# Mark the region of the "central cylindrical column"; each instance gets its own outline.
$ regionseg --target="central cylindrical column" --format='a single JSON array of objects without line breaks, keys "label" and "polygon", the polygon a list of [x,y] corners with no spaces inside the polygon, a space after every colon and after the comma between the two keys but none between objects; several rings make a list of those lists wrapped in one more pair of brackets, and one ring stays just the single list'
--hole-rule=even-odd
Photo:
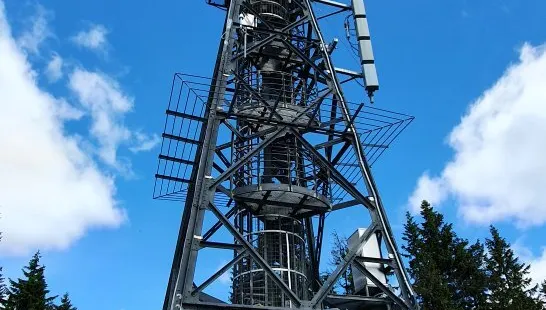
[{"label": "central cylindrical column", "polygon": [[[308,263],[310,247],[307,232],[313,227],[305,227],[305,214],[329,209],[329,202],[326,197],[329,192],[328,178],[313,157],[292,134],[274,140],[236,172],[232,178],[233,196],[237,204],[238,212],[233,219],[239,231],[266,261],[269,266],[300,299],[307,299],[312,272]],[[248,116],[252,119],[267,119],[306,126],[315,123],[307,107],[316,93],[306,87],[306,79],[301,77],[293,64],[298,62],[283,42],[277,39],[246,55],[238,65],[238,74],[253,91],[238,91],[234,108],[236,113]],[[292,302],[267,274],[264,267],[250,257],[246,257],[233,267],[232,303],[278,307],[293,307]],[[248,0],[252,10],[242,12],[239,47],[243,49],[266,36],[268,31],[278,32],[291,22],[302,17],[291,0]],[[265,122],[250,121],[243,117],[237,123],[238,132],[245,138],[232,137],[232,161],[241,159],[265,139],[269,139],[267,134],[257,134],[275,125]]]},{"label": "central cylindrical column", "polygon": [[[239,229],[276,273],[299,298],[305,298],[307,281],[306,246],[306,240],[304,236],[305,227],[301,221],[291,217],[270,215],[256,216],[242,209],[237,216],[237,225]],[[261,265],[251,257],[247,257],[235,266],[233,278],[233,297],[231,302],[252,305],[257,305],[279,307],[291,307],[291,302],[287,295],[283,293],[281,289],[277,287]]]}]

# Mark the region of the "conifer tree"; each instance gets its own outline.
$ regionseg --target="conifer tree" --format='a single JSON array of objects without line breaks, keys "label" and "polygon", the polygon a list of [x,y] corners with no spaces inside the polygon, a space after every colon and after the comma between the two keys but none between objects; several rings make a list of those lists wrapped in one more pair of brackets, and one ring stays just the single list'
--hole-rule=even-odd
[{"label": "conifer tree", "polygon": [[61,304],[57,306],[56,306],[55,310],[77,310],[77,308],[73,306],[69,297],[68,293],[66,293],[62,296],[61,300]]},{"label": "conifer tree", "polygon": [[546,280],[544,280],[540,286],[539,293],[539,297],[540,301],[545,309],[546,309]]},{"label": "conifer tree", "polygon": [[421,206],[421,214],[425,219],[421,227],[409,213],[406,214],[406,218],[405,231],[403,235],[403,240],[407,243],[402,247],[405,252],[403,255],[409,259],[409,265],[408,272],[414,281],[413,286],[424,309],[452,309],[449,288],[443,274],[441,263],[438,258],[443,253],[440,239],[441,228],[443,225],[443,219],[438,216],[432,217],[430,205],[424,200]]},{"label": "conifer tree", "polygon": [[19,279],[16,281],[10,280],[10,287],[8,291],[7,298],[5,305],[5,310],[48,310],[53,309],[53,300],[57,297],[48,297],[49,291],[45,280],[44,271],[45,267],[40,264],[41,253],[37,252],[30,261],[28,265],[23,268],[24,279]]},{"label": "conifer tree", "polygon": [[[4,267],[0,266],[0,307],[4,306],[6,296],[7,292],[7,288],[5,283],[2,271],[3,273],[3,268]],[[0,232],[0,242],[2,238],[2,235]]]},{"label": "conifer tree", "polygon": [[542,309],[542,307],[534,297],[536,293],[537,287],[529,288],[532,280],[529,276],[529,272],[530,266],[520,262],[518,257],[514,253],[509,244],[499,233],[495,227],[490,226],[491,239],[486,239],[486,244],[488,251],[488,255],[486,258],[490,294],[489,297],[491,310],[502,310],[506,309],[515,310],[527,310]]},{"label": "conifer tree", "polygon": [[2,272],[3,270],[1,266],[0,267],[0,307],[2,307],[4,305],[5,301],[6,290],[7,290],[5,285],[3,276]]},{"label": "conifer tree", "polygon": [[413,285],[424,310],[432,310],[441,309],[445,310],[480,309],[486,304],[486,275],[483,262],[484,256],[484,246],[478,242],[472,245],[466,240],[459,238],[453,230],[452,224],[445,223],[443,215],[433,209],[427,201],[423,201],[421,207],[422,224],[418,224],[410,214],[406,213],[406,221],[403,239],[407,244],[402,247],[405,252],[403,255],[409,259],[409,265],[408,272],[414,281]]}]

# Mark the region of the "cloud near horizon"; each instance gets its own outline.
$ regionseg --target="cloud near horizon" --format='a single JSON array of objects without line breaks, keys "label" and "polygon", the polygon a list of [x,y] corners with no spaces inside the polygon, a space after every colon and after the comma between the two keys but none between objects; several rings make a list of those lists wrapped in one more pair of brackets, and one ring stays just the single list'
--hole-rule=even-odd
[{"label": "cloud near horizon", "polygon": [[440,204],[447,199],[453,199],[459,214],[466,222],[483,225],[504,221],[512,222],[521,228],[546,224],[546,161],[544,157],[546,150],[546,93],[544,89],[546,82],[546,46],[532,46],[526,42],[519,51],[519,61],[510,65],[501,78],[472,103],[460,122],[451,132],[447,142],[454,152],[453,157],[447,162],[439,175],[431,175],[427,172],[420,177],[413,193],[407,201],[411,210],[416,211],[422,199],[428,199],[434,204]]}]

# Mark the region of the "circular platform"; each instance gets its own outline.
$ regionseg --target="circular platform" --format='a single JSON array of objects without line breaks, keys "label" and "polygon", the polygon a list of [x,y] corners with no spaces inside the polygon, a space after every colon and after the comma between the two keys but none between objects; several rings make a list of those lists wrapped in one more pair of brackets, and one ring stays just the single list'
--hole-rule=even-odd
[{"label": "circular platform", "polygon": [[319,213],[324,213],[331,210],[331,205],[327,198],[314,191],[304,187],[285,184],[277,184],[267,183],[269,184],[250,185],[234,189],[233,193],[233,197],[236,201],[241,202],[250,207],[253,213],[257,215],[265,215],[272,214],[292,216],[311,211]]},{"label": "circular platform", "polygon": [[[307,107],[293,105],[291,104],[279,104],[276,108],[274,114],[272,118],[273,121],[282,121],[284,123],[290,123],[295,125],[306,126],[309,124],[310,120],[312,126],[316,126],[319,124],[315,118],[312,121],[309,115],[312,111],[304,112],[307,108]],[[271,115],[271,109],[266,106],[262,104],[255,104],[249,105],[238,107],[235,112],[240,115],[247,115],[252,118],[269,118]],[[278,115],[282,117],[282,120],[280,120],[274,115]],[[300,117],[297,116],[303,113]]]}]

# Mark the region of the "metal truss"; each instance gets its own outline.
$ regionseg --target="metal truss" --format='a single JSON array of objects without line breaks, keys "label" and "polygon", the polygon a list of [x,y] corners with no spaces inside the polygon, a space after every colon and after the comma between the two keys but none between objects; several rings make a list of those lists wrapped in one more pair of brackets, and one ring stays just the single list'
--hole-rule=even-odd
[{"label": "metal truss", "polygon": [[[176,75],[182,82],[180,87],[172,90],[166,125],[156,180],[155,197],[185,201],[183,214],[163,309],[265,309],[261,305],[227,304],[207,297],[202,291],[243,259],[251,257],[290,301],[291,308],[308,309],[334,308],[338,305],[351,305],[355,309],[379,309],[374,307],[384,305],[386,309],[419,309],[402,262],[386,213],[370,169],[370,158],[374,162],[413,118],[409,116],[347,102],[344,95],[338,75],[350,75],[349,80],[363,77],[358,74],[334,68],[331,58],[332,45],[327,45],[319,29],[319,19],[350,10],[351,6],[328,0],[314,0],[337,10],[327,16],[316,16],[311,0],[293,0],[301,16],[280,30],[264,21],[265,28],[255,28],[239,24],[238,17],[242,11],[255,13],[245,0],[213,1],[214,5],[226,9],[226,18],[213,78],[209,79],[194,77],[193,83]],[[268,194],[260,200],[234,198],[231,180],[240,169],[275,140],[288,135],[295,138],[299,146],[320,169],[318,174],[314,176],[316,189],[321,186],[332,202],[326,209],[318,208],[299,213],[298,204],[268,200]],[[294,209],[293,215],[305,221],[313,279],[309,282],[310,298],[299,298],[237,228],[232,221],[239,208],[246,208],[250,204],[269,204]],[[285,64],[298,73],[299,83],[296,89],[305,89],[308,96],[302,99],[302,107],[295,117],[288,118],[279,107],[280,96],[273,105],[240,74],[239,65],[257,60],[264,47],[273,42],[289,52],[283,56]],[[319,280],[319,269],[326,213],[363,205],[369,212],[371,225],[324,282]],[[332,289],[349,264],[353,264],[385,294],[380,297],[332,295]],[[204,248],[226,249],[234,252],[233,259],[202,283],[194,284],[196,262],[199,251]],[[379,263],[392,271],[398,290],[394,291],[376,278],[366,267],[365,262]],[[362,258],[356,256],[372,236],[378,237],[386,251],[383,258]],[[255,100],[262,107],[259,113],[242,113],[233,107],[241,96]],[[237,159],[227,153],[233,152],[233,141],[248,141],[255,138],[261,140]],[[249,125],[266,124],[266,128],[251,135],[244,135],[234,124],[242,121]],[[215,242],[211,239],[223,226],[233,237],[234,243]],[[204,232],[203,224],[206,211],[212,213],[218,220]],[[242,46],[237,39],[250,31],[256,34],[253,41]],[[221,142],[218,135],[221,131],[232,137],[232,141]],[[312,216],[317,219],[318,226],[314,230]],[[390,120],[376,121],[383,115]],[[364,189],[357,188],[357,183],[363,183]],[[276,307],[266,307],[270,309],[287,309]],[[225,214],[220,207],[227,207]]]}]

